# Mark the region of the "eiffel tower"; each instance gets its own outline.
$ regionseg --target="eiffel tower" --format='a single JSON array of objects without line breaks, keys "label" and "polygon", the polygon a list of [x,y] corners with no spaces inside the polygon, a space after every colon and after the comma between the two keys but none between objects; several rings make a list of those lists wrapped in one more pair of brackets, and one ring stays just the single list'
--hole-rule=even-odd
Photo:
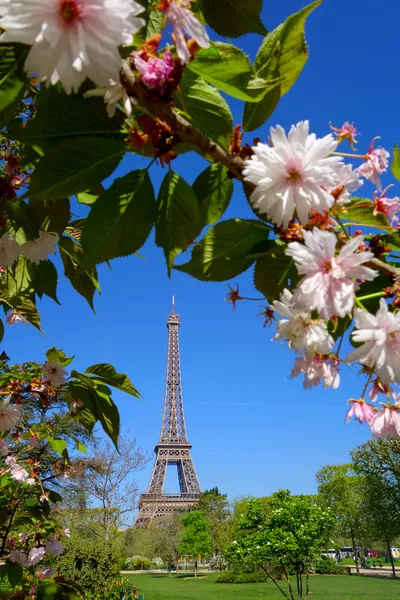
[{"label": "eiffel tower", "polygon": [[[162,422],[159,442],[155,446],[156,458],[147,492],[141,495],[139,506],[139,512],[134,524],[135,527],[147,524],[154,519],[167,516],[179,509],[187,509],[198,501],[201,491],[190,453],[192,446],[187,439],[183,408],[178,331],[180,324],[180,317],[175,311],[175,301],[173,295],[172,304],[172,310],[167,319],[168,335],[168,345],[167,368]],[[164,493],[164,484],[168,465],[177,465],[180,493]]]}]

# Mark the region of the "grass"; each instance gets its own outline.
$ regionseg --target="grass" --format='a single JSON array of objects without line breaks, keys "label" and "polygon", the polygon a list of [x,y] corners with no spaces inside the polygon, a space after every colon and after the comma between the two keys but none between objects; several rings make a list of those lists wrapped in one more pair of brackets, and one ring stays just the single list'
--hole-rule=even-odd
[{"label": "grass", "polygon": [[[251,600],[255,599],[264,600],[283,600],[283,596],[271,582],[258,584],[215,584],[216,574],[209,574],[196,578],[189,576],[183,576],[156,574],[126,575],[133,584],[140,586],[140,591],[145,594],[146,600]],[[310,600],[400,600],[400,581],[352,576],[312,576],[310,580]]]}]

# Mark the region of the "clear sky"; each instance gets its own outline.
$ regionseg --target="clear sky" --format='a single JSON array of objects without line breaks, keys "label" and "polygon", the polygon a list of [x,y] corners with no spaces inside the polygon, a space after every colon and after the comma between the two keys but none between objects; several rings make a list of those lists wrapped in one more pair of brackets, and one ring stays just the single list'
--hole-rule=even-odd
[{"label": "clear sky", "polygon": [[[123,429],[136,436],[143,448],[151,452],[158,439],[162,412],[167,346],[166,322],[173,292],[181,319],[180,341],[186,423],[196,469],[203,490],[216,485],[231,497],[242,495],[267,495],[279,488],[289,488],[295,493],[312,493],[316,490],[314,474],[322,465],[347,461],[349,450],[369,437],[369,429],[356,423],[344,425],[346,399],[359,396],[362,385],[354,372],[343,367],[341,387],[335,392],[317,388],[312,392],[303,390],[300,379],[289,380],[294,356],[288,349],[270,341],[274,329],[264,329],[258,302],[239,303],[235,312],[223,299],[227,291],[225,283],[201,283],[178,271],[168,280],[162,251],[154,246],[154,232],[141,252],[145,260],[134,257],[112,261],[112,272],[105,265],[100,268],[102,295],[95,299],[96,316],[62,277],[59,287],[61,307],[46,298],[41,305],[44,337],[31,327],[17,326],[7,331],[3,347],[15,362],[30,360],[43,361],[46,348],[55,345],[77,356],[73,366],[79,370],[98,362],[112,362],[117,370],[128,374],[143,396],[143,403],[121,393],[114,394],[121,413]],[[310,119],[312,130],[321,135],[327,134],[329,122],[339,127],[345,120],[354,121],[360,132],[359,149],[365,151],[372,137],[380,134],[382,145],[390,150],[400,137],[399,124],[398,27],[400,8],[396,1],[326,0],[308,19],[307,34],[310,56],[300,79],[284,98],[268,124],[248,137],[248,142],[256,135],[266,140],[269,126],[279,123],[286,127],[303,119]],[[279,2],[265,0],[263,18],[270,31],[291,14],[304,6],[302,0]],[[191,183],[206,164],[201,159],[191,156],[176,160],[172,166]],[[237,183],[234,198],[225,218],[253,216]],[[253,58],[263,38],[253,35],[235,41]],[[251,270],[237,279],[245,296],[255,296]],[[118,169],[118,175],[141,166],[142,159],[131,155]],[[147,486],[153,462],[137,478],[143,491]],[[236,122],[240,121],[241,102],[230,102]],[[154,166],[152,171],[156,186],[165,172]],[[372,195],[373,187],[367,183],[364,194]],[[173,487],[174,478],[169,478],[169,492]]]}]

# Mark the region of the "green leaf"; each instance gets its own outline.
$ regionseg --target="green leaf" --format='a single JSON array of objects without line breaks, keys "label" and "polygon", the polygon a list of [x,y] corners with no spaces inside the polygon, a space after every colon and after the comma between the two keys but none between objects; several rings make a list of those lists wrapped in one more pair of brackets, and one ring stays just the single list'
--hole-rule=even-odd
[{"label": "green leaf", "polygon": [[383,241],[385,246],[390,246],[393,250],[400,251],[400,233],[398,232],[393,232],[387,236],[381,237],[382,241]]},{"label": "green leaf", "polygon": [[201,0],[200,6],[206,22],[218,33],[222,36],[227,37],[238,37],[250,33],[257,33],[264,35],[268,32],[260,18],[262,6],[262,0]]},{"label": "green leaf", "polygon": [[213,164],[207,168],[198,176],[193,184],[192,188],[196,195],[199,206],[199,212],[200,230],[207,225],[212,225],[221,218],[228,206],[232,196],[234,187],[233,180],[229,178],[227,170],[221,164]]},{"label": "green leaf", "polygon": [[200,50],[196,55],[196,59],[188,63],[187,68],[198,75],[218,89],[236,98],[250,102],[257,102],[262,99],[265,94],[271,86],[275,86],[277,82],[272,83],[260,78],[254,78],[253,69],[252,65],[247,55],[241,50],[235,46],[221,42],[216,42],[211,44],[209,48]]},{"label": "green leaf", "polygon": [[5,286],[10,297],[11,298],[29,291],[31,288],[31,278],[28,266],[28,262],[24,258],[20,257],[13,265],[6,270],[4,281]]},{"label": "green leaf", "polygon": [[120,431],[120,418],[118,409],[109,394],[109,391],[107,387],[101,384],[97,384],[96,389],[94,393],[95,397],[95,401],[98,418],[104,430],[113,442],[117,449],[117,444]]},{"label": "green leaf", "polygon": [[65,275],[70,281],[75,290],[86,299],[94,311],[93,300],[95,290],[100,291],[97,276],[97,272],[95,268],[82,272],[80,266],[83,255],[82,247],[72,239],[65,236],[61,236],[59,244],[61,258],[63,262]]},{"label": "green leaf", "polygon": [[336,210],[336,214],[338,214],[341,219],[363,225],[369,225],[374,227],[387,229],[389,224],[388,221],[382,213],[373,214],[375,205],[370,199],[353,197],[349,203]]},{"label": "green leaf", "polygon": [[20,564],[10,562],[10,563],[7,564],[8,568],[7,574],[10,584],[14,587],[18,585],[21,581],[23,576],[23,570]]},{"label": "green leaf", "polygon": [[9,514],[7,509],[5,508],[0,508],[0,526],[3,526],[7,521],[9,517]]},{"label": "green leaf", "polygon": [[95,380],[99,381],[116,388],[137,398],[140,398],[140,394],[133,385],[127,375],[118,373],[113,366],[109,364],[102,363],[100,364],[92,365],[85,370],[85,375],[93,375]]},{"label": "green leaf", "polygon": [[82,204],[91,205],[95,203],[98,197],[98,196],[89,192],[82,192],[76,195],[79,203]]},{"label": "green leaf", "polygon": [[377,293],[378,292],[382,292],[383,289],[387,287],[392,287],[394,281],[389,276],[383,273],[379,273],[375,279],[371,281],[367,281],[359,285],[359,289],[357,292],[357,297],[359,297],[364,307],[371,313],[375,314],[379,307],[381,297],[370,298],[363,300],[362,297]]},{"label": "green leaf", "polygon": [[400,154],[399,149],[397,144],[395,144],[393,150],[393,158],[391,168],[393,176],[399,181],[400,181]]},{"label": "green leaf", "polygon": [[0,46],[0,129],[2,129],[12,118],[17,111],[23,99],[27,82],[24,72],[24,63],[29,50],[26,45],[18,44],[6,44]]},{"label": "green leaf", "polygon": [[244,130],[251,131],[262,125],[270,116],[274,110],[281,96],[285,94],[295,83],[306,63],[308,56],[307,47],[304,32],[305,22],[309,14],[320,4],[322,0],[317,0],[291,16],[287,20],[266,36],[257,54],[254,67],[256,77],[269,80],[280,80],[280,85],[271,90],[259,104],[252,106],[246,103],[244,111]]},{"label": "green leaf", "polygon": [[67,141],[72,138],[85,137],[107,139],[111,141],[122,140],[125,134],[121,133],[124,117],[118,110],[113,119],[109,119],[103,99],[98,97],[86,98],[76,93],[66,94],[60,86],[41,86],[41,89],[35,100],[35,116],[26,126],[12,132],[13,139],[20,140],[31,144],[54,157],[51,147]]},{"label": "green leaf", "polygon": [[69,357],[66,356],[63,350],[58,349],[54,346],[48,350],[47,349],[46,356],[48,361],[54,364],[61,364],[64,368],[73,362],[75,356]]},{"label": "green leaf", "polygon": [[58,493],[53,490],[46,490],[46,493],[47,491],[49,501],[53,503],[58,503],[62,502],[62,496]]},{"label": "green leaf", "polygon": [[233,118],[229,106],[216,89],[194,74],[190,70],[186,69],[183,77],[180,83],[180,89],[182,93],[182,99],[179,94],[175,96],[175,106],[182,111],[185,118],[198,130],[223,146],[227,147],[231,139],[233,130]]},{"label": "green leaf", "polygon": [[42,199],[30,199],[28,203],[28,212],[31,219],[37,228],[39,230],[58,233],[59,234],[63,233],[70,219],[70,202],[68,198],[64,197],[56,200]]},{"label": "green leaf", "polygon": [[254,272],[254,286],[265,296],[269,303],[279,299],[280,295],[286,287],[290,287],[292,283],[298,279],[297,272],[294,261],[290,257],[286,256],[285,251],[286,246],[283,244],[279,244],[273,241],[265,255],[257,260]]},{"label": "green leaf", "polygon": [[46,295],[54,300],[58,304],[60,304],[57,298],[56,291],[57,290],[58,276],[56,268],[50,260],[46,260],[36,264],[28,261],[28,269],[30,276],[32,285],[35,291],[39,296]]},{"label": "green leaf", "polygon": [[154,35],[161,33],[163,28],[163,12],[158,10],[154,9],[149,11],[146,33],[146,40]]},{"label": "green leaf", "polygon": [[67,443],[65,440],[61,439],[56,439],[48,436],[47,440],[54,451],[61,455],[62,456],[64,456],[67,449]]},{"label": "green leaf", "polygon": [[170,273],[174,260],[179,253],[187,249],[188,245],[193,241],[198,231],[199,211],[197,199],[192,189],[181,176],[176,173],[169,171],[164,178],[159,193],[157,207],[156,232],[156,243],[159,247],[163,248],[167,263],[168,273]]},{"label": "green leaf", "polygon": [[94,402],[91,391],[92,389],[79,380],[77,381],[68,382],[68,394],[71,400],[79,400],[83,403],[83,407],[79,409],[79,413],[75,418],[80,422],[90,431],[92,431],[98,419],[95,409]]},{"label": "green leaf", "polygon": [[82,236],[82,243],[84,254],[82,265],[87,267],[118,257],[135,253],[145,242],[151,231],[155,221],[156,211],[156,205],[153,188],[148,171],[143,169],[129,173],[123,177],[115,180],[111,187],[100,196],[90,211]]},{"label": "green leaf", "polygon": [[209,230],[201,241],[195,245],[192,254],[191,260],[183,265],[176,266],[175,269],[185,272],[202,281],[223,281],[231,279],[249,268],[261,251],[265,250],[265,244],[268,243],[269,229],[261,221],[234,219],[219,223]]},{"label": "green leaf", "polygon": [[37,597],[36,595],[37,600],[53,600],[60,597],[58,594],[59,590],[59,586],[55,581],[51,580],[45,580],[47,581],[42,581],[38,584],[37,589]]},{"label": "green leaf", "polygon": [[32,175],[30,189],[30,197],[42,199],[48,198],[59,199],[87,190],[111,175],[121,160],[125,152],[124,144],[116,140],[98,137],[79,137],[71,140],[67,140],[52,148],[51,153],[45,155],[39,162]]}]

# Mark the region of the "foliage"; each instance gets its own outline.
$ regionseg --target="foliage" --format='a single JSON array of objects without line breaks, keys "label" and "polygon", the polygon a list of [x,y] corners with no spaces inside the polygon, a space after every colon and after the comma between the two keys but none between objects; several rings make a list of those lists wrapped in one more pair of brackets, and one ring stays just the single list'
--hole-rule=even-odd
[{"label": "foliage", "polygon": [[209,562],[209,568],[213,571],[226,571],[228,567],[228,564],[226,558],[222,555],[215,555]]},{"label": "foliage", "polygon": [[266,582],[268,578],[266,574],[261,571],[257,571],[259,572],[238,574],[230,573],[225,573],[220,575],[216,578],[215,583],[235,583],[239,584],[254,583],[261,583]]},{"label": "foliage", "polygon": [[128,557],[125,561],[126,567],[127,569],[140,570],[148,570],[151,566],[151,560],[148,558],[143,556],[137,555],[133,555],[135,556]]},{"label": "foliage", "polygon": [[[243,535],[233,542],[228,550],[228,556],[242,564],[255,563],[262,568],[269,562],[280,561],[288,586],[290,598],[294,600],[294,595],[288,574],[291,569],[296,573],[297,594],[299,598],[303,598],[303,574],[308,575],[308,568],[313,559],[318,555],[332,528],[333,518],[329,509],[324,510],[313,502],[312,498],[305,496],[291,496],[289,491],[280,490],[270,498],[268,518],[264,514],[261,502],[256,499],[250,501],[247,512],[241,520],[240,525]],[[277,580],[272,573],[267,574],[279,589],[284,593]]]},{"label": "foliage", "polygon": [[205,517],[210,524],[210,530],[212,542],[212,548],[213,558],[219,552],[223,551],[229,542],[228,519],[230,515],[227,496],[226,494],[221,494],[217,487],[207,490],[201,494],[197,506],[198,510],[202,511]]},{"label": "foliage", "polygon": [[195,575],[197,571],[197,560],[199,555],[204,558],[208,556],[211,550],[211,545],[210,524],[204,517],[202,512],[198,510],[187,513],[182,517],[183,533],[179,548],[179,549],[182,554],[191,555],[194,557],[195,565]]},{"label": "foliage", "polygon": [[330,575],[344,575],[345,571],[340,567],[334,559],[328,556],[322,556],[317,559],[315,569],[316,574]]}]

